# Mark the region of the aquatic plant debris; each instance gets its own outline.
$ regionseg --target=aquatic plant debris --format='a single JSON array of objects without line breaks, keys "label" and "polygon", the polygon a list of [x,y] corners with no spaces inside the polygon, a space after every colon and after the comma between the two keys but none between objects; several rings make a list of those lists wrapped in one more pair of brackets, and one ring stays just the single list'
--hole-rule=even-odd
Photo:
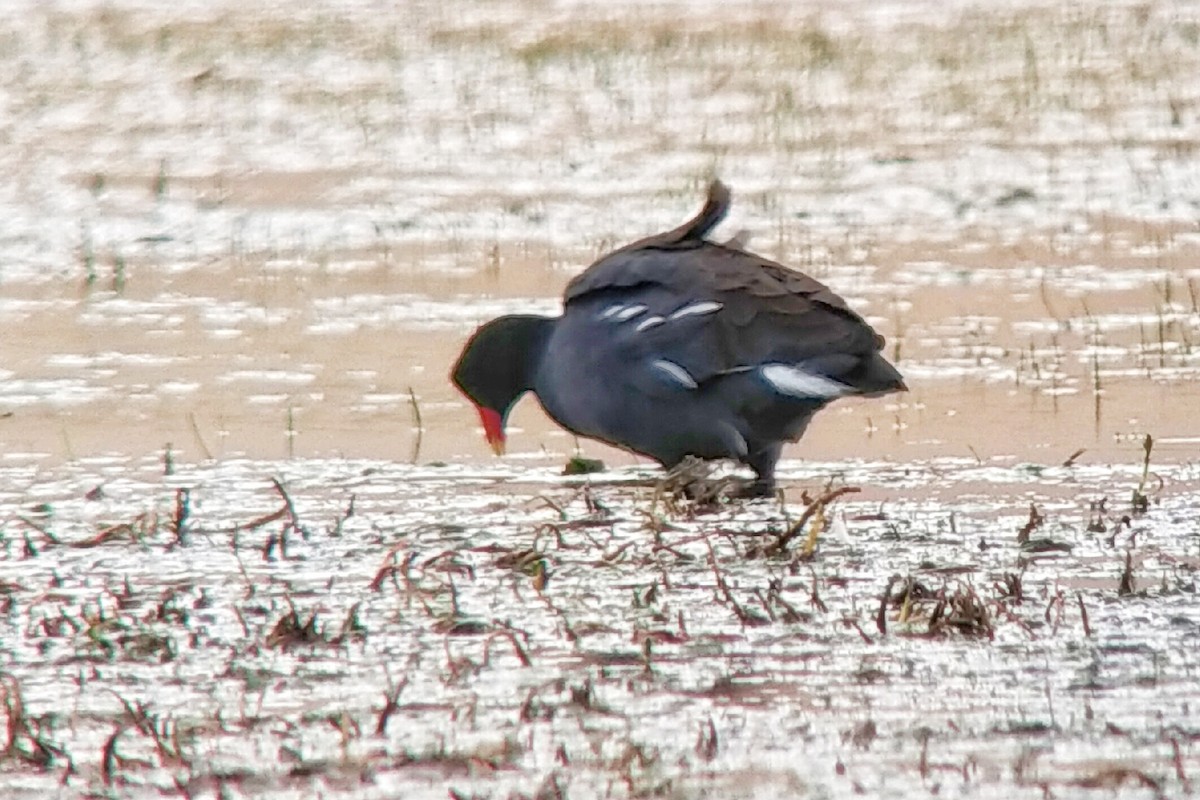
[{"label": "aquatic plant debris", "polygon": [[[1033,796],[1117,780],[1115,769],[1146,776],[1116,783],[1178,794],[1200,766],[1190,709],[1197,658],[1197,537],[1193,509],[1200,478],[1195,466],[1164,467],[1162,488],[1123,543],[1093,531],[1093,497],[1118,502],[1136,481],[1136,471],[1095,471],[1074,481],[1069,499],[1030,487],[1025,469],[999,470],[988,487],[928,464],[905,465],[913,483],[938,481],[954,500],[861,497],[812,486],[811,501],[663,505],[652,482],[555,477],[555,468],[488,470],[349,460],[230,461],[178,467],[166,477],[156,459],[62,466],[51,474],[3,466],[6,558],[0,564],[9,748],[1,766],[11,797],[111,789],[132,796],[228,790],[272,798],[316,791],[340,797],[526,794],[553,780],[565,794],[629,796],[658,791],[764,796],[801,787],[830,796],[951,790],[982,796]],[[770,551],[824,498],[828,527],[810,558],[746,558],[750,550]],[[1071,550],[1032,556],[1013,536],[1033,500],[1045,528]],[[886,483],[885,471],[863,469],[866,486]]]},{"label": "aquatic plant debris", "polygon": [[[0,779],[5,797],[521,798],[600,797],[1188,797],[1200,773],[1196,702],[1200,481],[1194,411],[1200,404],[1200,269],[1196,7],[1178,3],[1007,3],[509,2],[241,4],[230,0],[13,2],[2,4],[0,211],[0,394]],[[563,436],[530,404],[513,413],[508,457],[492,460],[445,371],[478,321],[513,312],[556,314],[563,284],[602,253],[683,220],[711,177],[727,180],[741,199],[717,239],[735,238],[830,285],[880,330],[911,391],[893,403],[832,408],[783,459],[778,498],[748,503],[730,497],[743,474],[719,467],[689,496],[630,454]],[[602,472],[562,475],[572,456],[604,461]]]}]

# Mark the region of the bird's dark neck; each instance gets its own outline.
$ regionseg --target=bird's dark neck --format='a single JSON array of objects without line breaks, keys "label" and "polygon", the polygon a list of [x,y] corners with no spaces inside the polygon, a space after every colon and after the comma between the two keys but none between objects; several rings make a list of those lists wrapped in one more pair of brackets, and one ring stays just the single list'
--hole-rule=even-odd
[{"label": "bird's dark neck", "polygon": [[493,410],[503,415],[523,393],[532,390],[557,318],[529,315],[509,315],[495,319],[478,329],[467,345],[452,373],[453,380],[476,405]]},{"label": "bird's dark neck", "polygon": [[532,390],[549,339],[554,329],[557,318],[532,315],[512,315],[501,318],[506,321],[502,334],[508,344],[508,351],[512,360],[510,366],[513,375],[517,380],[516,388],[525,391]]}]

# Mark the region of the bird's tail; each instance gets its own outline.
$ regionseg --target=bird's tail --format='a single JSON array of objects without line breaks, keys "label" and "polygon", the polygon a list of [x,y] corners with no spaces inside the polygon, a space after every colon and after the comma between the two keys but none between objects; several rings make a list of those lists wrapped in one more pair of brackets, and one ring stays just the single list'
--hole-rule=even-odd
[{"label": "bird's tail", "polygon": [[870,397],[884,395],[908,390],[903,377],[895,367],[878,353],[874,353],[870,357],[863,359],[859,366],[849,374],[838,379],[854,387],[856,393]]},{"label": "bird's tail", "polygon": [[714,179],[709,185],[705,204],[698,214],[679,227],[653,238],[663,244],[679,244],[691,241],[701,241],[726,216],[731,204],[731,193],[728,187],[719,180]]}]

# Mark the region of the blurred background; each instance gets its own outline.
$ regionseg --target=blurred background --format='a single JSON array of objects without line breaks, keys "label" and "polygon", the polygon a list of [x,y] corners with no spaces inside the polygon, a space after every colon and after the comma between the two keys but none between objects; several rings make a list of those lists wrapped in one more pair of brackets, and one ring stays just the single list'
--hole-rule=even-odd
[{"label": "blurred background", "polygon": [[[677,224],[698,208],[708,178],[718,175],[734,189],[734,209],[718,236],[747,230],[750,248],[830,283],[881,332],[913,391],[898,399],[842,404],[824,413],[785,457],[914,460],[939,456],[1060,463],[1082,448],[1081,461],[1141,460],[1144,433],[1157,436],[1156,461],[1194,458],[1200,402],[1200,9],[1178,3],[995,3],[558,2],[316,3],[130,2],[8,3],[0,13],[0,448],[6,460],[48,463],[101,454],[145,455],[171,448],[176,458],[349,456],[421,461],[490,459],[474,414],[445,378],[462,342],[479,322],[515,309],[554,313],[568,279],[609,249]],[[529,399],[514,414],[510,453],[556,460],[576,447]],[[586,442],[583,451],[620,465],[636,459]]]}]

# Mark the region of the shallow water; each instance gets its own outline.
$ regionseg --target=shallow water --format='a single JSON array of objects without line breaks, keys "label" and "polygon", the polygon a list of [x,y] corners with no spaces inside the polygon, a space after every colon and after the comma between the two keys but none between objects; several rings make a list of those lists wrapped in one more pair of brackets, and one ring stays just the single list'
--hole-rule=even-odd
[{"label": "shallow water", "polygon": [[[277,10],[230,3],[79,3],[5,5],[0,43],[0,169],[0,484],[6,707],[19,695],[31,726],[1,763],[7,793],[158,794],[182,784],[195,796],[427,796],[669,796],[1093,796],[1096,787],[1180,797],[1197,774],[1195,572],[1200,554],[1196,410],[1200,405],[1200,201],[1197,12],[1195,6],[869,3],[831,9],[774,3],[323,3]],[[560,432],[529,399],[513,413],[509,458],[494,461],[445,373],[474,324],[512,310],[554,313],[567,280],[605,251],[688,218],[713,173],[734,187],[734,208],[720,235],[747,230],[752,248],[827,281],[879,328],[912,390],[904,396],[836,405],[821,414],[780,468],[790,520],[831,480],[862,489],[837,501],[814,561],[747,558],[747,547],[787,524],[773,503],[722,507],[711,515],[654,504],[652,464]],[[982,599],[993,635],[928,630],[929,602],[876,612],[892,574]],[[584,490],[558,473],[577,446],[612,467]],[[270,632],[291,606],[320,628],[292,648]],[[552,577],[539,594],[536,573],[497,559],[529,547],[543,554]],[[366,637],[329,644],[356,603]],[[384,734],[374,734],[388,686],[405,684]],[[188,489],[184,544],[176,543],[178,489]],[[280,515],[280,477],[305,531]],[[404,569],[369,588],[392,551]],[[1006,574],[1023,574],[1023,602],[1004,592]],[[1046,519],[1018,546],[1032,503]],[[1145,514],[1130,508],[1139,484],[1151,500]],[[1118,594],[1127,553],[1135,591]],[[1143,483],[1144,436],[1155,441]]]},{"label": "shallow water", "polygon": [[[1194,719],[1200,534],[1193,511],[1200,475],[1193,466],[1165,468],[1150,511],[1120,525],[1138,470],[985,468],[962,464],[788,464],[788,477],[815,492],[833,474],[866,491],[835,502],[815,559],[746,557],[751,545],[768,543],[789,525],[780,506],[766,501],[707,511],[669,505],[636,473],[584,484],[526,468],[411,467],[376,461],[225,461],[161,476],[161,465],[94,459],[43,474],[28,468],[5,468],[6,557],[2,566],[9,684],[55,757],[44,770],[10,759],[5,773],[12,796],[41,796],[73,766],[67,785],[136,793],[180,783],[206,797],[222,784],[237,796],[444,796],[447,790],[504,797],[554,785],[577,796],[851,796],[935,792],[984,797],[1085,796],[1088,782],[1152,780],[1167,796],[1179,796],[1200,766]],[[910,576],[931,592],[977,591],[988,629],[929,632],[933,600],[879,605],[890,575]],[[316,626],[308,637],[278,638],[278,622],[292,611]],[[1023,547],[1016,542],[1032,502],[1045,518]],[[383,734],[376,733],[387,691],[402,687]],[[1118,593],[1127,552],[1132,563],[1133,594]],[[280,479],[296,513],[261,522],[287,506],[271,478]],[[190,490],[181,536],[175,510],[180,487]],[[105,767],[105,745],[119,728],[118,760]],[[1089,500],[1109,503],[1098,519]],[[788,520],[803,506],[791,495]],[[1016,578],[1022,594],[1001,589]]]},{"label": "shallow water", "polygon": [[[809,457],[1033,456],[1054,460],[1083,448],[1101,463],[1127,457],[1147,431],[1163,440],[1159,457],[1188,458],[1197,396],[1200,183],[1189,143],[1197,139],[1195,9],[1153,5],[1124,8],[853,6],[836,13],[766,4],[693,6],[681,27],[672,6],[571,5],[521,12],[521,3],[391,9],[329,5],[295,16],[224,4],[181,5],[161,14],[130,4],[10,8],[3,60],[9,132],[0,146],[7,182],[0,198],[0,321],[16,335],[2,343],[3,449],[51,462],[92,454],[161,452],[169,442],[178,457],[413,456],[412,397],[426,423],[419,459],[474,459],[486,454],[444,372],[473,324],[512,309],[554,312],[564,282],[605,250],[686,219],[713,171],[735,187],[735,207],[725,230],[747,230],[752,247],[828,281],[885,333],[914,391],[884,403],[845,404],[822,415],[797,453]],[[563,453],[575,447],[529,403],[517,413],[514,451]]]}]

